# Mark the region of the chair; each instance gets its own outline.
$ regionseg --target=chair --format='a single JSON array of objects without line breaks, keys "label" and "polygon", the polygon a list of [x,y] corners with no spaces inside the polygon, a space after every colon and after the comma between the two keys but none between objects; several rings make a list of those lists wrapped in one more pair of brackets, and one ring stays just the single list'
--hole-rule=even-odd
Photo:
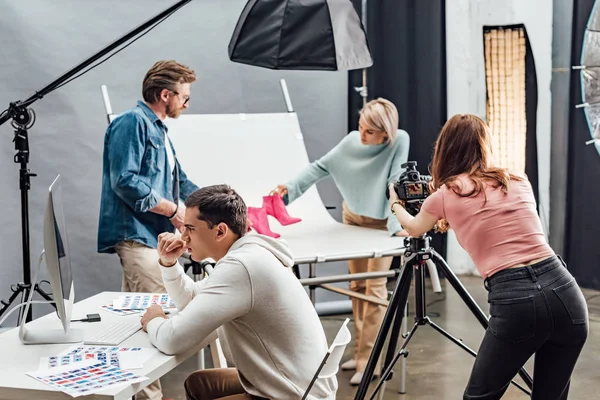
[{"label": "chair", "polygon": [[349,318],[346,318],[339,330],[333,342],[329,348],[317,370],[310,383],[302,399],[305,400],[309,394],[315,382],[319,378],[328,378],[336,375],[339,369],[339,365],[344,353],[346,346],[351,341],[351,334],[347,326],[349,322]]}]

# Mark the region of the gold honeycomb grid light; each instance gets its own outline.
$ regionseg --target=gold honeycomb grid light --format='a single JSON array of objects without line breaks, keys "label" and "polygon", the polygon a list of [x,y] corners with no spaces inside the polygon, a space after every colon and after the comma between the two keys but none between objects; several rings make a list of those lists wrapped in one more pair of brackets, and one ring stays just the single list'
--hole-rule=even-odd
[{"label": "gold honeycomb grid light", "polygon": [[486,107],[486,117],[492,133],[492,145],[494,157],[500,166],[516,172],[525,173],[526,137],[527,132],[526,109],[526,37],[523,27],[507,28],[498,27],[484,29],[484,50],[487,94]]}]

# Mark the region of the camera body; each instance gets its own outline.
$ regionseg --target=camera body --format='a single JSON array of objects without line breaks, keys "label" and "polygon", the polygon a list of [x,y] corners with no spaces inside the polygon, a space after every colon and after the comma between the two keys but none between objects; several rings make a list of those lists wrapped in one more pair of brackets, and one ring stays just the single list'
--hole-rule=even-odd
[{"label": "camera body", "polygon": [[[419,212],[424,200],[430,195],[429,183],[433,179],[428,175],[421,175],[417,169],[416,170],[417,162],[415,161],[410,161],[401,165],[405,170],[393,185],[395,193],[398,195],[399,199],[403,201],[405,205],[405,209],[412,215],[415,216]],[[386,189],[386,195],[389,200],[389,191]]]}]

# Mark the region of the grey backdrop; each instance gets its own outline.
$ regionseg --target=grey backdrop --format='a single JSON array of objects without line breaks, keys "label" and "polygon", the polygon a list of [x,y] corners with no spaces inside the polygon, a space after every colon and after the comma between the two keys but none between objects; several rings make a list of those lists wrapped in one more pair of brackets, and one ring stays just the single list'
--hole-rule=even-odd
[{"label": "grey backdrop", "polygon": [[[227,44],[246,0],[194,0],[152,31],[123,51],[87,74],[32,105],[37,114],[37,123],[30,131],[30,170],[39,175],[33,178],[30,193],[30,215],[32,270],[42,248],[42,220],[48,187],[57,174],[62,174],[67,228],[77,299],[81,299],[102,291],[120,289],[121,269],[116,255],[101,255],[95,252],[101,176],[103,135],[107,124],[100,92],[101,83],[108,86],[114,112],[119,112],[133,106],[141,95],[141,81],[148,68],[158,59],[175,59],[194,68],[199,79],[193,86],[189,113],[286,112],[278,81],[285,78],[304,133],[310,160],[323,155],[347,133],[347,74],[342,72],[274,71],[233,63],[227,57]],[[0,109],[6,108],[11,101],[23,100],[92,54],[176,2],[160,0],[2,0],[0,18]],[[0,235],[0,298],[7,299],[11,294],[10,285],[22,279],[20,212],[19,165],[14,163],[13,131],[8,123],[0,127],[0,200],[2,205]],[[331,179],[318,185],[325,204],[338,207],[332,213],[339,221],[341,198]],[[342,272],[347,268],[344,262],[320,267],[319,275]],[[210,149],[197,149],[209,166],[211,157]],[[52,309],[48,306],[36,306],[34,315],[44,314]],[[319,293],[318,300],[331,299],[333,294]]]}]

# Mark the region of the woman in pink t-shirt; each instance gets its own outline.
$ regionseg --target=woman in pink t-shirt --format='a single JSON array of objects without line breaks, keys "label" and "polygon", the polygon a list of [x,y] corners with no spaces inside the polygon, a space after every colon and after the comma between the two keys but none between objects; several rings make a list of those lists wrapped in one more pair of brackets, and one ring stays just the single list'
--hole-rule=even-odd
[{"label": "woman in pink t-shirt", "polygon": [[533,400],[562,400],[567,398],[571,374],[587,337],[588,329],[588,313],[584,296],[564,263],[548,245],[536,210],[536,205],[531,186],[526,177],[515,174],[495,165],[491,150],[491,134],[485,122],[474,115],[455,115],[443,127],[438,137],[431,166],[432,193],[425,201],[419,213],[414,217],[409,214],[390,185],[390,207],[406,231],[413,237],[419,237],[437,225],[439,232],[452,227],[460,244],[470,255],[485,281],[491,317],[464,394],[464,399],[492,400],[501,398],[511,380],[531,356],[535,354]]}]

